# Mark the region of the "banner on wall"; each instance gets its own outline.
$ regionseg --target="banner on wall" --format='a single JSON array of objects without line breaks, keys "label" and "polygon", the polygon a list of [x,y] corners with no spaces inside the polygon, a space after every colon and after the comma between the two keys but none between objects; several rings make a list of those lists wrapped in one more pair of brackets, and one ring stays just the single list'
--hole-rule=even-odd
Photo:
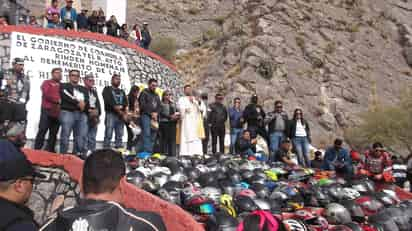
[{"label": "banner on wall", "polygon": [[[51,70],[56,67],[63,68],[63,77],[62,82],[68,82],[68,74],[69,70],[75,69],[80,71],[82,77],[91,72],[95,77],[95,82],[103,112],[100,118],[101,122],[98,128],[97,141],[103,141],[104,135],[104,105],[101,93],[104,87],[111,85],[111,78],[114,73],[120,73],[121,77],[121,88],[125,90],[126,94],[130,88],[130,79],[128,75],[128,69],[126,57],[122,54],[80,42],[70,41],[63,39],[17,32],[11,33],[11,61],[17,57],[25,59],[25,73],[30,79],[31,86],[30,99],[27,105],[28,115],[27,138],[34,139],[37,133],[40,114],[42,94],[40,88],[43,81],[51,78]],[[84,84],[82,78],[80,84]]]}]

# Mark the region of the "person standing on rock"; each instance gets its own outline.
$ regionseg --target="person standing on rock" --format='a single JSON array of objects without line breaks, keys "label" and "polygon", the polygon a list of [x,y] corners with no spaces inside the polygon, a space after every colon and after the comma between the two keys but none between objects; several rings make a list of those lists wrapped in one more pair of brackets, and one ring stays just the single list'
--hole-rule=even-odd
[{"label": "person standing on rock", "polygon": [[59,120],[61,99],[60,94],[60,84],[62,77],[62,68],[53,68],[51,72],[52,78],[44,81],[41,87],[42,93],[42,99],[40,119],[38,132],[36,136],[35,142],[34,149],[38,150],[42,149],[44,143],[44,139],[47,132],[49,133],[47,145],[46,150],[50,152],[55,152],[56,141],[59,128],[60,124]]},{"label": "person standing on rock", "polygon": [[269,161],[274,161],[278,158],[275,155],[279,147],[283,140],[286,136],[286,132],[288,131],[288,123],[289,121],[287,113],[283,110],[283,105],[282,101],[276,101],[274,104],[275,108],[273,112],[268,113],[268,118],[269,122],[268,127],[268,131],[270,139],[270,152]]},{"label": "person standing on rock", "polygon": [[293,118],[290,122],[290,125],[288,135],[292,142],[295,150],[298,157],[299,164],[306,168],[311,166],[309,154],[309,146],[311,139],[310,128],[308,122],[304,119],[302,109],[298,108],[294,112]]},{"label": "person standing on rock", "polygon": [[210,105],[211,112],[210,112],[209,116],[209,120],[211,125],[212,145],[212,152],[214,155],[217,151],[217,141],[219,141],[219,152],[224,155],[224,150],[225,128],[225,123],[227,119],[228,115],[226,108],[223,104],[223,102],[224,98],[222,94],[218,93],[217,93],[215,97],[215,102]]},{"label": "person standing on rock", "polygon": [[204,138],[204,134],[202,116],[202,102],[198,101],[193,94],[192,88],[188,85],[184,86],[184,92],[185,96],[181,97],[178,102],[178,106],[181,117],[180,130],[180,156],[187,155],[192,156],[202,154],[202,139]]},{"label": "person standing on rock", "polygon": [[139,97],[139,104],[140,108],[142,129],[143,149],[144,152],[152,153],[156,138],[159,127],[158,120],[159,113],[161,109],[161,104],[160,97],[156,94],[156,89],[158,85],[158,81],[155,79],[150,79],[148,82],[148,88],[143,90]]},{"label": "person standing on rock", "polygon": [[87,144],[87,149],[88,153],[93,152],[96,148],[96,139],[98,124],[100,123],[100,119],[99,118],[101,114],[101,106],[97,91],[95,87],[95,80],[93,74],[90,73],[85,76],[84,81],[84,85],[87,90],[88,95],[89,99],[89,107],[87,112],[88,116],[88,125]]},{"label": "person standing on rock", "polygon": [[264,120],[266,115],[263,109],[263,107],[258,104],[258,96],[256,95],[252,95],[250,103],[245,108],[243,112],[243,117],[245,121],[247,124],[247,129],[250,131],[252,139],[256,138],[258,134],[259,135],[267,141],[267,133],[264,126]]},{"label": "person standing on rock", "polygon": [[119,74],[115,73],[112,77],[111,82],[111,86],[106,86],[103,90],[102,94],[104,102],[105,112],[105,133],[104,140],[103,144],[104,148],[110,148],[112,139],[113,130],[115,134],[115,148],[121,148],[124,129],[124,122],[126,117],[127,101],[126,95],[124,91],[120,87],[121,82],[121,78]]},{"label": "person standing on rock", "polygon": [[60,89],[61,104],[60,121],[61,125],[60,142],[60,153],[65,154],[67,153],[69,146],[69,138],[73,130],[74,147],[73,145],[73,154],[82,155],[86,154],[87,127],[87,113],[89,106],[89,99],[87,89],[79,84],[80,78],[80,71],[76,70],[71,70],[69,73],[69,83],[62,83]]}]

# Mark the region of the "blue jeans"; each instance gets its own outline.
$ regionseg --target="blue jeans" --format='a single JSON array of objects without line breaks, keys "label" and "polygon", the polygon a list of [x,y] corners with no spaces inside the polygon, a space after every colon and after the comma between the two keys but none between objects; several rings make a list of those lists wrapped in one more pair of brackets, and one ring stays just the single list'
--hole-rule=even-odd
[{"label": "blue jeans", "polygon": [[69,145],[69,140],[72,130],[73,132],[73,137],[74,141],[73,152],[75,154],[82,154],[86,152],[86,140],[88,127],[87,124],[87,116],[85,113],[78,111],[73,112],[62,110],[60,114],[61,131],[60,138],[60,153],[67,153]]},{"label": "blue jeans", "polygon": [[153,152],[153,148],[156,137],[156,131],[151,129],[151,116],[146,114],[143,114],[141,117],[142,130],[143,150],[145,152],[151,153]]},{"label": "blue jeans", "polygon": [[115,148],[121,148],[122,146],[122,141],[124,129],[124,122],[120,119],[118,115],[108,112],[110,113],[106,113],[105,122],[105,135],[103,144],[104,148],[110,148],[111,146],[111,142],[113,134],[113,130],[115,133]]},{"label": "blue jeans", "polygon": [[235,152],[235,145],[238,138],[241,134],[243,130],[242,128],[231,128],[230,131],[230,154],[234,154]]},{"label": "blue jeans", "polygon": [[292,140],[293,145],[298,159],[299,164],[303,166],[304,167],[309,167],[311,166],[309,154],[309,142],[307,138],[308,137],[294,137]]},{"label": "blue jeans", "polygon": [[96,142],[97,128],[98,126],[96,125],[94,126],[89,126],[88,130],[87,139],[87,150],[90,151],[95,151],[96,147]]},{"label": "blue jeans", "polygon": [[271,161],[272,162],[277,160],[277,158],[275,155],[277,151],[278,150],[280,145],[284,138],[285,137],[283,132],[274,132],[270,134],[270,150],[269,161]]}]

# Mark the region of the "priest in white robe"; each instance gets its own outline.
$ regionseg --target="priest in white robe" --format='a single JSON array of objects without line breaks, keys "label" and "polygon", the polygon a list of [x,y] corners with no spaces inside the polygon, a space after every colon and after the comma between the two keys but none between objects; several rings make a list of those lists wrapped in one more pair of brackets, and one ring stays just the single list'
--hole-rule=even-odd
[{"label": "priest in white robe", "polygon": [[203,153],[202,148],[202,140],[204,137],[202,114],[204,109],[204,105],[202,108],[202,103],[194,96],[190,85],[185,85],[184,92],[185,96],[181,97],[178,101],[178,107],[180,114],[181,118],[180,125],[180,150],[179,154],[182,156],[187,156],[200,155]]}]

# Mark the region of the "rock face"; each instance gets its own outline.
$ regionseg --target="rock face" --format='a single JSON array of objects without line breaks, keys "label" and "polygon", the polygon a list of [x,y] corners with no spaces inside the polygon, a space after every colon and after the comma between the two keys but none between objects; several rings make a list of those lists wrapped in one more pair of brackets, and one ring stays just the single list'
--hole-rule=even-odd
[{"label": "rock face", "polygon": [[28,205],[35,213],[35,219],[39,224],[43,224],[59,207],[61,205],[65,208],[71,206],[73,206],[77,204],[80,198],[80,189],[78,184],[70,178],[68,174],[63,170],[59,168],[49,168],[39,167],[38,170],[47,177],[45,179],[37,180],[34,185],[33,192],[29,201]]},{"label": "rock face", "polygon": [[295,108],[303,108],[304,115],[312,125],[315,144],[329,142],[337,136],[341,136],[345,128],[359,123],[358,113],[367,110],[371,101],[377,98],[383,103],[397,103],[400,90],[412,85],[412,35],[411,31],[412,5],[411,1],[395,0],[295,0],[291,1],[279,0],[223,0],[186,1],[180,0],[168,1],[164,0],[144,1],[137,0],[129,10],[129,22],[137,17],[149,21],[153,33],[157,36],[166,36],[175,37],[181,50],[175,62],[187,80],[210,93],[224,92],[228,106],[236,95],[243,99],[243,105],[247,104],[250,94],[257,93],[266,110],[273,110],[273,102],[278,99],[283,100],[287,111],[291,114]]}]

